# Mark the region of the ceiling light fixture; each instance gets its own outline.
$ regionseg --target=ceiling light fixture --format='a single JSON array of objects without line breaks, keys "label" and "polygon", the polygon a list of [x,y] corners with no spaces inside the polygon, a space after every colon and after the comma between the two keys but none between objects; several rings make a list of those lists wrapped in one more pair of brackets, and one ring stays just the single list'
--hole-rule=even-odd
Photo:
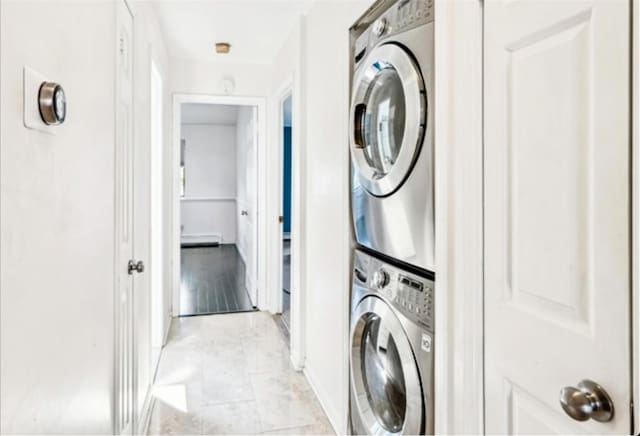
[{"label": "ceiling light fixture", "polygon": [[229,53],[231,48],[231,44],[226,42],[219,42],[215,43],[215,49],[216,53],[221,54],[227,54]]}]

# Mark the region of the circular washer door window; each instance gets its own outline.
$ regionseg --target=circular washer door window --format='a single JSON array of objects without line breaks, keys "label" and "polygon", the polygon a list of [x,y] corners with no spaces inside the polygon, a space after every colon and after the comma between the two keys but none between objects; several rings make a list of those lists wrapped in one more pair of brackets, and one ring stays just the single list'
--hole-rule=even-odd
[{"label": "circular washer door window", "polygon": [[421,432],[422,418],[422,393],[417,367],[410,344],[399,320],[386,303],[377,297],[367,297],[360,302],[355,311],[351,331],[351,357],[352,391],[357,407],[351,412],[359,414],[358,420],[365,428],[359,430],[368,434],[417,434]]}]

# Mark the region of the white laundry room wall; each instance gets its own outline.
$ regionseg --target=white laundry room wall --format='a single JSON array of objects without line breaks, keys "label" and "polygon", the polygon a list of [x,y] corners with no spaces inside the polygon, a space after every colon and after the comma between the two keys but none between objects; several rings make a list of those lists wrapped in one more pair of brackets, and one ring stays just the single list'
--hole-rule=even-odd
[{"label": "white laundry room wall", "polygon": [[226,244],[236,244],[236,238],[236,124],[183,124],[181,130],[182,137],[185,141],[185,194],[181,201],[182,242],[218,242]]},{"label": "white laundry room wall", "polygon": [[[113,2],[21,1],[0,2],[0,5],[0,218],[0,434],[111,434],[113,430],[114,374],[114,158],[115,8]],[[22,121],[24,65],[32,68],[64,86],[68,102],[67,120],[53,134],[26,129]]]},{"label": "white laundry room wall", "polygon": [[304,77],[304,135],[306,166],[304,170],[305,228],[305,333],[306,355],[305,371],[337,432],[342,435],[347,432],[348,402],[348,376],[349,316],[351,229],[349,205],[349,148],[348,144],[349,64],[349,40],[348,29],[372,2],[368,1],[317,1],[305,18],[302,65]]}]

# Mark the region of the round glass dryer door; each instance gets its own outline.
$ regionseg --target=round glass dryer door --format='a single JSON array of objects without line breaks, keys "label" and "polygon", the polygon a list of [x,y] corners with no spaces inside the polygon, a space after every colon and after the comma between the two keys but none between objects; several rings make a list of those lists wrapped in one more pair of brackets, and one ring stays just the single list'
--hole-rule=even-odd
[{"label": "round glass dryer door", "polygon": [[392,434],[419,434],[422,426],[422,391],[417,367],[409,341],[399,320],[386,303],[377,297],[369,296],[360,302],[354,312],[351,327],[351,355],[352,393],[356,406],[352,413],[358,414],[357,421],[364,427],[355,431],[365,434],[375,435]]},{"label": "round glass dryer door", "polygon": [[426,121],[426,93],[423,80],[415,61],[400,45],[388,43],[375,48],[364,62],[355,77],[350,118],[351,144],[352,157],[362,185],[372,194],[378,196],[386,196],[398,189],[408,175],[419,153],[424,136]]}]

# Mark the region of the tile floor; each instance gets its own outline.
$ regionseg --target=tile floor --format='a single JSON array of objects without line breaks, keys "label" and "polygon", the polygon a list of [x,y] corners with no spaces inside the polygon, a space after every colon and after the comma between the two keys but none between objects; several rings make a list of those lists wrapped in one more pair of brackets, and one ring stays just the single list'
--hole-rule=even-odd
[{"label": "tile floor", "polygon": [[334,434],[330,424],[304,376],[293,369],[290,363],[288,347],[273,318],[265,312],[241,313],[175,318],[172,323],[169,339],[162,353],[153,392],[154,399],[148,434]]}]

